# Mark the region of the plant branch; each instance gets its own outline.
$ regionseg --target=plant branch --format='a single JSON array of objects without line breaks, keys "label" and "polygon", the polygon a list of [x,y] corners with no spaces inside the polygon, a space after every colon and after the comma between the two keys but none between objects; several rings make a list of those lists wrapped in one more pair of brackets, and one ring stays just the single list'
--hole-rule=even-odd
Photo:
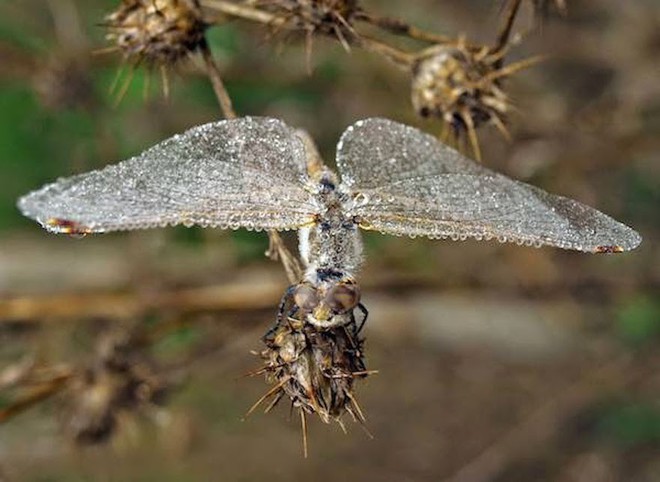
[{"label": "plant branch", "polygon": [[381,41],[363,34],[360,34],[357,38],[356,42],[363,48],[368,51],[375,53],[384,57],[392,62],[396,65],[407,70],[411,67],[414,61],[415,57],[414,55],[387,44]]},{"label": "plant branch", "polygon": [[215,10],[230,16],[273,26],[282,26],[286,23],[285,19],[271,13],[244,5],[237,4],[223,0],[202,0],[202,6]]},{"label": "plant branch", "polygon": [[224,116],[226,119],[232,119],[237,117],[236,113],[233,108],[232,101],[227,91],[221,76],[219,68],[213,57],[207,42],[204,40],[200,48],[207,74],[210,80]]},{"label": "plant branch", "polygon": [[515,20],[521,4],[522,0],[511,0],[508,6],[505,18],[503,24],[502,24],[498,33],[495,47],[492,52],[496,53],[502,51],[507,46]]},{"label": "plant branch", "polygon": [[0,424],[5,422],[28,409],[34,405],[46,400],[61,391],[74,374],[72,372],[66,373],[54,378],[42,386],[33,389],[28,393],[22,396],[17,400],[6,407],[0,410]]},{"label": "plant branch", "polygon": [[114,319],[123,318],[127,319],[137,317],[154,310],[174,310],[180,313],[187,313],[211,311],[241,311],[247,309],[257,310],[270,308],[280,299],[282,290],[280,283],[276,281],[256,283],[252,280],[246,282],[187,289],[160,293],[154,297],[143,297],[134,293],[118,294],[109,293],[91,294],[66,294],[37,297],[22,297],[6,300],[0,300],[0,321],[26,321],[35,322],[96,317],[105,317]]},{"label": "plant branch", "polygon": [[395,35],[405,36],[413,39],[436,44],[449,43],[455,41],[451,37],[444,35],[426,31],[411,25],[399,19],[388,17],[382,17],[362,11],[355,16],[356,20],[362,21],[373,25],[389,32]]}]

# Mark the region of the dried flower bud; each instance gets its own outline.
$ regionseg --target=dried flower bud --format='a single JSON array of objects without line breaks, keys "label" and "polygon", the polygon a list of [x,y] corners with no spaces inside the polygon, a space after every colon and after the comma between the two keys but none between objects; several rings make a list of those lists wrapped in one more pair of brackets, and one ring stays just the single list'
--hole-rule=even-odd
[{"label": "dried flower bud", "polygon": [[357,0],[280,0],[271,3],[274,9],[283,12],[288,21],[295,27],[325,34],[338,35],[345,32],[350,29],[350,24],[354,16],[358,10]]},{"label": "dried flower bud", "polygon": [[492,123],[508,138],[508,133],[504,125],[505,118],[510,109],[509,98],[501,87],[502,80],[538,59],[533,58],[503,67],[502,63],[503,51],[493,52],[489,47],[473,48],[469,47],[460,39],[456,44],[435,46],[420,53],[413,65],[412,92],[412,103],[417,113],[424,117],[434,116],[441,118],[457,138],[467,133],[476,157],[480,159],[476,129],[487,123]]},{"label": "dried flower bud", "polygon": [[316,414],[326,423],[334,421],[342,425],[341,417],[346,411],[357,421],[363,422],[364,418],[353,394],[353,384],[355,379],[367,376],[362,350],[363,342],[359,337],[354,323],[324,330],[298,320],[290,319],[281,324],[265,338],[266,348],[260,353],[265,362],[264,370],[268,383],[275,386],[253,408],[269,396],[275,397],[265,411],[270,411],[285,394],[291,400],[292,406],[297,407],[305,413]]},{"label": "dried flower bud", "polygon": [[105,18],[110,31],[107,36],[108,40],[115,43],[127,59],[135,63],[145,62],[149,65],[173,65],[201,46],[204,41],[204,33],[206,26],[197,0],[123,0],[118,9]]},{"label": "dried flower bud", "polygon": [[352,26],[352,21],[359,11],[358,0],[276,0],[266,4],[264,8],[277,15],[279,22],[274,27],[305,31],[306,38],[306,55],[308,68],[311,72],[312,39],[314,34],[318,34],[334,36],[341,43],[345,50],[350,50],[351,39],[356,37],[357,33]]},{"label": "dried flower bud", "polygon": [[493,66],[474,55],[468,49],[451,46],[441,46],[429,51],[416,62],[413,68],[412,93],[412,103],[418,114],[424,117],[435,116],[442,118],[457,134],[477,128],[494,117],[501,119],[506,115],[508,108],[507,99],[497,82],[488,80],[488,76],[493,70]]}]

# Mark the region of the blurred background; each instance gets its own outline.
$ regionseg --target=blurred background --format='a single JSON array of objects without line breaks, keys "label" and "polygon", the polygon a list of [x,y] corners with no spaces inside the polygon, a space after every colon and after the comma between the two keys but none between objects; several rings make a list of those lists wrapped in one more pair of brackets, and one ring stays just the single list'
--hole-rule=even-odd
[{"label": "blurred background", "polygon": [[[217,102],[199,61],[193,58],[170,74],[170,100],[163,99],[156,73],[145,96],[148,70],[137,69],[122,101],[109,91],[122,60],[119,54],[92,55],[107,45],[102,20],[118,3],[110,0],[3,0],[0,4],[0,389],[23,362],[52,367],[93,363],[99,334],[120,325],[167,326],[150,353],[170,387],[166,403],[123,414],[107,444],[76,446],[67,432],[69,389],[8,418],[0,429],[0,481],[80,481],[331,480],[420,481],[660,481],[660,214],[660,6],[656,1],[570,0],[566,17],[550,6],[548,17],[535,18],[527,1],[514,29],[528,34],[511,52],[511,60],[546,53],[549,60],[513,76],[505,85],[517,108],[509,121],[512,143],[487,128],[479,130],[484,164],[517,179],[584,202],[639,230],[645,240],[638,250],[614,257],[469,241],[453,243],[366,235],[366,261],[361,280],[370,318],[365,329],[367,366],[380,372],[357,384],[356,393],[374,440],[357,424],[348,423],[348,433],[310,419],[308,459],[302,458],[300,424],[283,403],[267,416],[258,411],[243,422],[245,411],[268,389],[261,377],[241,377],[259,366],[260,337],[273,321],[277,303],[288,282],[280,265],[262,256],[268,245],[265,234],[181,228],[75,239],[50,235],[19,215],[14,205],[17,197],[57,177],[93,169],[124,159],[181,130],[220,118]],[[310,131],[330,164],[340,132],[358,119],[381,115],[440,134],[439,122],[418,120],[410,104],[410,76],[378,57],[319,37],[314,41],[311,74],[307,72],[303,42],[270,36],[262,26],[234,20],[207,30],[209,41],[239,115],[271,115]],[[492,44],[502,18],[501,1],[364,1],[365,8],[437,32]],[[0,390],[0,410],[15,404],[17,387]],[[391,37],[387,41],[407,48],[424,45]]]}]

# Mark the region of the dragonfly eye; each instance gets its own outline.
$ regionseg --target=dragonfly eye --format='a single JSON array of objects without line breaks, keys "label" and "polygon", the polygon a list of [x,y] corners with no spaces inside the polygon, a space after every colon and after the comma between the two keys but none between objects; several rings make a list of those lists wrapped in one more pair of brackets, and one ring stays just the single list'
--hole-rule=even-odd
[{"label": "dragonfly eye", "polygon": [[306,312],[311,312],[319,303],[319,299],[316,288],[306,283],[298,285],[293,295],[294,302],[300,309]]},{"label": "dragonfly eye", "polygon": [[349,311],[356,307],[360,300],[360,292],[358,286],[352,283],[343,283],[335,286],[328,291],[325,298],[325,301],[331,310],[336,313],[344,313]]}]

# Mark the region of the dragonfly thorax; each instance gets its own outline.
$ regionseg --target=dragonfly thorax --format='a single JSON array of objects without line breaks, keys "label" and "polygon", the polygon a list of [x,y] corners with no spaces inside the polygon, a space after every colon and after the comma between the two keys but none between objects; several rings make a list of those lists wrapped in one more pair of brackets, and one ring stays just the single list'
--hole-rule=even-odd
[{"label": "dragonfly thorax", "polygon": [[305,266],[304,280],[298,285],[294,296],[296,305],[306,312],[306,319],[312,324],[323,327],[333,326],[348,322],[351,312],[359,302],[359,290],[353,278],[362,261],[362,243],[357,224],[350,212],[351,196],[338,185],[336,176],[326,168],[316,176],[313,190],[317,213],[314,223],[299,230],[299,247],[301,258]]},{"label": "dragonfly thorax", "polygon": [[351,199],[350,195],[337,186],[336,178],[332,172],[325,171],[320,175],[315,188],[315,198],[318,208],[318,213],[313,225],[299,229],[299,248],[301,257],[305,265],[305,280],[315,286],[328,279],[328,273],[337,273],[336,279],[351,279],[358,270],[362,260],[362,244],[358,226],[353,216],[349,212]]}]

